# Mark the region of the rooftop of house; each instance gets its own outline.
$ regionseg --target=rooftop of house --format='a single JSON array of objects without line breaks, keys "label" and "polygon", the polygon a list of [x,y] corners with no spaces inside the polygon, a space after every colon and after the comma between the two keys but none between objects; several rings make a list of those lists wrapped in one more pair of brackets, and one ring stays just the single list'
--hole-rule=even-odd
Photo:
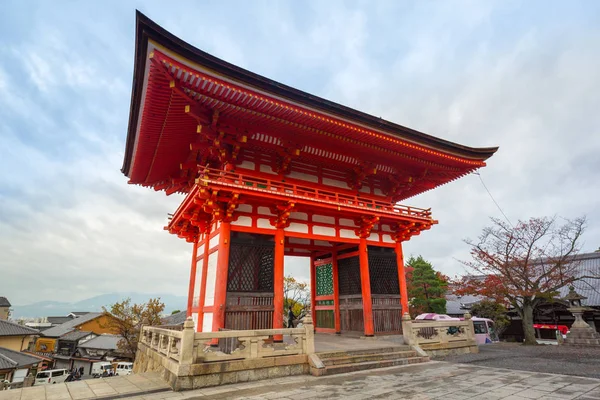
[{"label": "rooftop of house", "polygon": [[459,296],[451,294],[447,294],[446,297],[446,314],[451,315],[463,315],[470,309],[473,304],[477,303],[484,298],[481,296],[470,296],[472,295]]},{"label": "rooftop of house", "polygon": [[23,367],[41,362],[41,359],[32,355],[21,352],[14,351],[6,348],[0,347],[0,370],[5,369],[11,369]]},{"label": "rooftop of house", "polygon": [[114,350],[118,348],[118,344],[122,337],[118,335],[103,334],[98,336],[83,343],[79,345],[80,348],[89,349]]},{"label": "rooftop of house", "polygon": [[11,304],[6,297],[4,297],[0,296],[0,307],[11,307]]},{"label": "rooftop of house", "polygon": [[57,338],[76,329],[76,327],[84,323],[100,317],[104,313],[96,312],[90,312],[66,322],[43,331],[43,336],[48,337],[55,337]]},{"label": "rooftop of house", "polygon": [[187,314],[188,313],[184,310],[161,319],[162,325],[174,326],[175,325],[183,325],[186,319]]},{"label": "rooftop of house", "polygon": [[49,316],[48,318],[47,316],[47,321],[53,325],[59,325],[72,320],[75,317],[67,316]]},{"label": "rooftop of house", "polygon": [[0,336],[23,336],[39,334],[39,330],[11,322],[2,320],[0,320]]},{"label": "rooftop of house", "polygon": [[72,331],[67,333],[63,335],[59,338],[59,340],[64,341],[78,341],[94,333],[90,331],[84,331],[74,330]]}]

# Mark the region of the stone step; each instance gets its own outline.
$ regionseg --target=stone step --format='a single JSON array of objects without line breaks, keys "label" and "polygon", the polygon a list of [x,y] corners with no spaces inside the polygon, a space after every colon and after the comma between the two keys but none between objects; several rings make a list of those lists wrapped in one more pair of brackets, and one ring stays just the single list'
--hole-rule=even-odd
[{"label": "stone step", "polygon": [[311,366],[311,374],[315,376],[319,376],[339,374],[358,371],[381,368],[406,365],[419,363],[423,363],[429,361],[429,357],[409,357],[407,358],[401,358],[388,360],[372,361],[361,362],[348,364],[327,366],[324,368],[318,369]]},{"label": "stone step", "polygon": [[324,360],[330,358],[334,358],[354,356],[365,355],[382,354],[407,351],[412,351],[411,347],[407,345],[402,345],[398,346],[378,348],[371,348],[352,350],[321,352],[318,353],[319,359]]},{"label": "stone step", "polygon": [[327,366],[349,364],[351,364],[372,361],[393,360],[393,359],[412,358],[417,356],[416,351],[398,351],[396,352],[390,352],[370,354],[347,355],[338,357],[331,357],[322,359],[323,364]]}]

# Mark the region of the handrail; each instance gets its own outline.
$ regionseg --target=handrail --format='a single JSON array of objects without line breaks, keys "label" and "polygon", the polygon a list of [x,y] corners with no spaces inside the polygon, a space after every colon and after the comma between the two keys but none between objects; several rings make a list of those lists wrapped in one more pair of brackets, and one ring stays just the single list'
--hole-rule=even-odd
[{"label": "handrail", "polygon": [[360,209],[369,209],[376,212],[398,215],[405,215],[410,217],[431,220],[431,209],[425,209],[395,204],[369,198],[301,185],[294,183],[284,182],[227,171],[210,168],[205,168],[201,173],[198,181],[206,185],[210,184],[233,187],[246,191],[263,192],[317,202],[327,203],[338,206],[342,205],[348,207]]}]

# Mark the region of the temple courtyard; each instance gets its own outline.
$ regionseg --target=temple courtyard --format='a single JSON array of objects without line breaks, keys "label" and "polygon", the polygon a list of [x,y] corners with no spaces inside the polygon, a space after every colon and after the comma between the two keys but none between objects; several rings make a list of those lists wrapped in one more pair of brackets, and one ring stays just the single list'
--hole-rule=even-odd
[{"label": "temple courtyard", "polygon": [[[542,373],[535,370],[526,371],[482,366],[484,355],[489,359],[498,349],[482,351],[480,361],[469,360],[470,364],[437,361],[421,364],[342,374],[329,377],[297,376],[229,385],[190,391],[174,392],[155,374],[150,373],[104,379],[97,379],[64,384],[41,386],[0,392],[0,400],[24,400],[115,399],[288,399],[442,399],[446,400],[461,399],[600,399],[600,379],[560,374]],[[579,370],[581,374],[587,374],[590,367],[584,363]],[[532,365],[537,365],[539,360],[532,356]],[[523,346],[517,349],[514,345],[512,350],[522,350]]]}]

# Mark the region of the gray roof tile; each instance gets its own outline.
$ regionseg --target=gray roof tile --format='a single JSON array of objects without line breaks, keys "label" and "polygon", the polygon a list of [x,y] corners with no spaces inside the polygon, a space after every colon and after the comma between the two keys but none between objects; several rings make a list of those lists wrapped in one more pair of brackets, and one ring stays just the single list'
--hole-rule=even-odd
[{"label": "gray roof tile", "polygon": [[11,304],[6,297],[4,297],[0,296],[0,307],[11,307]]},{"label": "gray roof tile", "polygon": [[13,336],[32,335],[39,334],[38,330],[25,326],[20,325],[8,321],[0,320],[0,336]]},{"label": "gray roof tile", "polygon": [[117,349],[117,345],[122,338],[120,335],[114,335],[104,334],[98,336],[83,343],[78,346],[80,348],[84,348],[110,350]]},{"label": "gray roof tile", "polygon": [[8,369],[17,368],[29,365],[38,363],[42,361],[41,359],[31,355],[1,347],[0,348],[0,369]]},{"label": "gray roof tile", "polygon": [[43,336],[50,337],[59,337],[71,331],[76,329],[76,327],[84,323],[94,319],[102,315],[102,313],[98,312],[92,312],[81,316],[77,318],[72,319],[62,324],[43,331]]},{"label": "gray roof tile", "polygon": [[164,325],[170,325],[168,326],[177,325],[182,325],[185,321],[187,312],[185,311],[181,311],[177,313],[164,318],[161,321],[163,326]]},{"label": "gray roof tile", "polygon": [[93,333],[90,331],[84,331],[74,330],[70,332],[63,335],[59,338],[60,340],[69,341],[77,341]]}]

